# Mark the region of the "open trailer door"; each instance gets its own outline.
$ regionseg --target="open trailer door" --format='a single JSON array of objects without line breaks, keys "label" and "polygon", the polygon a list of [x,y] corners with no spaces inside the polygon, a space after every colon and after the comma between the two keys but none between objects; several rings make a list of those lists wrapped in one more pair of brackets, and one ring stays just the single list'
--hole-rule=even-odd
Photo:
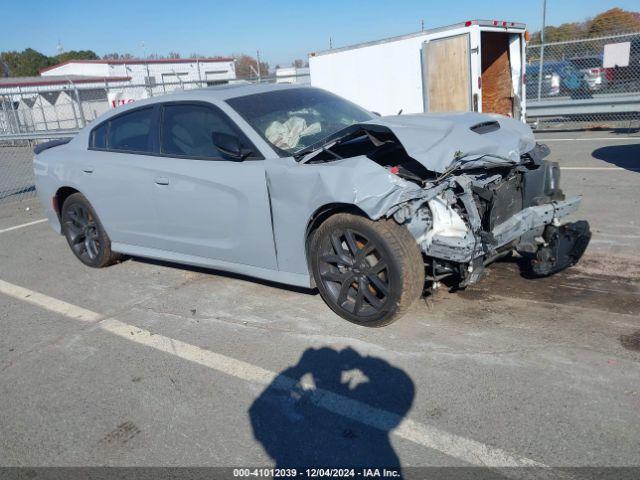
[{"label": "open trailer door", "polygon": [[425,41],[422,47],[422,55],[424,112],[470,111],[472,104],[470,52],[470,37],[469,32],[457,35]]},{"label": "open trailer door", "polygon": [[524,87],[523,82],[524,64],[523,51],[524,33],[481,31],[481,74],[482,96],[482,112],[496,113],[516,118],[523,119],[524,101]]}]

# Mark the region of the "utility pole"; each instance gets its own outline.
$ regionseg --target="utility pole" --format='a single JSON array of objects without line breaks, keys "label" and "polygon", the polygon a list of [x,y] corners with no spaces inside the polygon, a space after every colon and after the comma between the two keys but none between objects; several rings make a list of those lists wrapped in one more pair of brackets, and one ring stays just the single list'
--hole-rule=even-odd
[{"label": "utility pole", "polygon": [[329,37],[329,49],[332,49],[333,48],[332,43],[332,37]]},{"label": "utility pole", "polygon": [[257,51],[257,61],[256,59],[257,65],[257,69],[258,83],[262,82],[261,81],[261,72],[260,57],[260,53],[258,49]]},{"label": "utility pole", "polygon": [[422,19],[421,22],[421,31],[424,31],[424,19]]},{"label": "utility pole", "polygon": [[539,65],[538,88],[538,94],[537,96],[538,102],[541,98],[541,92],[543,72],[544,52],[544,34],[546,22],[546,0],[543,0],[542,23],[542,27],[540,37],[540,52]]},{"label": "utility pole", "polygon": [[145,41],[141,42],[141,46],[143,53],[143,58],[145,66],[146,73],[146,77],[145,82],[147,89],[147,93],[149,97],[153,97],[152,89],[151,80],[148,62],[147,59]]}]

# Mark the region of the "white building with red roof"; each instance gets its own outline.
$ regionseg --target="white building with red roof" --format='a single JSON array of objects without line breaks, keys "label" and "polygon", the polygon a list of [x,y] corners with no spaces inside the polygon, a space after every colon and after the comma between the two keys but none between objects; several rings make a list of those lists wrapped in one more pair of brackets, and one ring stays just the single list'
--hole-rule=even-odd
[{"label": "white building with red roof", "polygon": [[106,110],[147,97],[159,95],[178,89],[189,89],[228,83],[236,79],[234,58],[226,57],[209,58],[163,59],[72,60],[41,69],[39,77],[0,77],[0,133],[16,133],[32,131],[79,128],[94,119]]},{"label": "white building with red roof", "polygon": [[212,58],[156,59],[78,60],[72,60],[39,70],[42,77],[50,76],[73,75],[101,77],[130,77],[132,84],[148,85],[153,86],[159,84],[190,82],[201,82],[210,85],[227,83],[236,78],[234,59],[229,57],[216,57]]}]

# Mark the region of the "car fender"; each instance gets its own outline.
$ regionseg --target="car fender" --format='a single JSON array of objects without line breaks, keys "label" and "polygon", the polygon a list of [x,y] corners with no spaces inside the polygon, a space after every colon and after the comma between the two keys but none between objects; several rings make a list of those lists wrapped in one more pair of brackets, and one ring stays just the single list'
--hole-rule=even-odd
[{"label": "car fender", "polygon": [[337,208],[359,212],[374,221],[388,215],[395,207],[425,194],[425,190],[413,183],[406,181],[364,156],[359,156],[332,162],[313,164],[299,164],[293,158],[281,159],[266,159],[265,167],[272,209],[273,231],[277,254],[279,269],[294,273],[308,273],[307,253],[306,249],[310,223],[320,213]]}]

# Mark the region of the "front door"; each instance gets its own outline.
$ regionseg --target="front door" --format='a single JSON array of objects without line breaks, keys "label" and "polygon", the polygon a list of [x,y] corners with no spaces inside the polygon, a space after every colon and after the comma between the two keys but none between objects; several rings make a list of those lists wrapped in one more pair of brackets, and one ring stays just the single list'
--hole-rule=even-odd
[{"label": "front door", "polygon": [[212,132],[237,136],[246,147],[249,143],[229,118],[215,106],[202,102],[175,102],[163,104],[161,118],[160,156],[155,159],[154,200],[162,228],[164,249],[181,254],[270,269],[277,267],[268,195],[263,161],[254,155],[242,160],[234,160],[226,156],[213,143]]}]

